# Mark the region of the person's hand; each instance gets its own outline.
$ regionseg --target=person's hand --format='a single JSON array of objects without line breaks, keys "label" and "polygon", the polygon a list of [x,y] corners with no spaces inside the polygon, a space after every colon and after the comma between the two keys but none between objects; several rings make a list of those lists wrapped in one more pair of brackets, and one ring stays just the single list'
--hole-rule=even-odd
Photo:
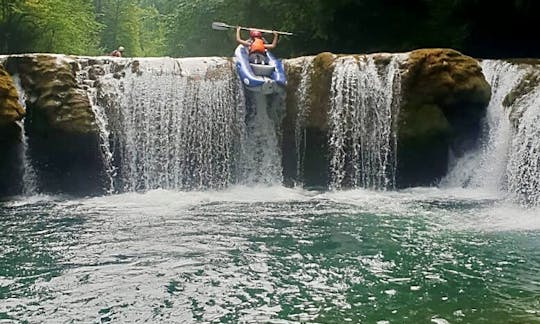
[{"label": "person's hand", "polygon": [[239,26],[237,26],[236,29],[237,32],[240,31],[241,27]]}]

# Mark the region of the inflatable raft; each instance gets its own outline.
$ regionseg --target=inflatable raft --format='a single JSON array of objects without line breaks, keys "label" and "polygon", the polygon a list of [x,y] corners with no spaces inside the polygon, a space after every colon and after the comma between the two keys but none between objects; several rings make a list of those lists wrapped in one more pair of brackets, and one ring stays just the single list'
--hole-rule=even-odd
[{"label": "inflatable raft", "polygon": [[264,64],[254,64],[249,62],[247,47],[240,45],[235,49],[236,66],[237,72],[241,80],[247,89],[253,91],[265,94],[271,94],[277,92],[282,91],[286,83],[286,80],[284,70],[281,61],[275,58],[271,52],[267,51],[268,65]]}]

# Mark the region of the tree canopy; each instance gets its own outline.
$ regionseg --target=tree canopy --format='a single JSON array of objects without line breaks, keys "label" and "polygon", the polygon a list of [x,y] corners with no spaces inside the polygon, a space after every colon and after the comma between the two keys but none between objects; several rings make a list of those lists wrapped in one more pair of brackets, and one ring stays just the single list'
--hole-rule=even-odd
[{"label": "tree canopy", "polygon": [[487,0],[298,0],[53,0],[0,0],[0,53],[49,52],[84,55],[104,55],[120,46],[125,47],[127,56],[231,56],[235,46],[233,31],[215,31],[210,28],[212,21],[221,21],[234,25],[291,31],[295,36],[281,38],[275,53],[283,58],[329,51],[336,53],[365,53],[383,51],[405,51],[425,47],[450,47],[476,57],[494,57],[539,56],[540,49],[535,16],[540,8],[540,0],[504,0],[495,2]]}]

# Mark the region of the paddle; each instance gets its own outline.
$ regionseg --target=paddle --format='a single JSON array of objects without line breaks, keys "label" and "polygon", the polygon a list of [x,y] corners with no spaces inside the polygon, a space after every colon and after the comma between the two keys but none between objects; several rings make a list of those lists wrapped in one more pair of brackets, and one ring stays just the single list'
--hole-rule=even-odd
[{"label": "paddle", "polygon": [[[212,24],[212,28],[216,30],[236,29],[236,28],[240,26],[233,26],[220,22],[213,22]],[[268,33],[276,33],[284,35],[293,35],[293,33],[281,31],[277,31],[262,29],[254,28],[240,27],[241,29],[246,30],[257,30],[261,32]]]}]

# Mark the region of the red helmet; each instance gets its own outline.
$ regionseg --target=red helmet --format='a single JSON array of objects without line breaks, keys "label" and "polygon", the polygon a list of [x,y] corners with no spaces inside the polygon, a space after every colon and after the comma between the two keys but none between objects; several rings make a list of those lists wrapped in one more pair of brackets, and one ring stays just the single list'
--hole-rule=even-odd
[{"label": "red helmet", "polygon": [[252,38],[260,38],[262,37],[262,33],[260,31],[256,30],[250,30],[249,35]]}]

